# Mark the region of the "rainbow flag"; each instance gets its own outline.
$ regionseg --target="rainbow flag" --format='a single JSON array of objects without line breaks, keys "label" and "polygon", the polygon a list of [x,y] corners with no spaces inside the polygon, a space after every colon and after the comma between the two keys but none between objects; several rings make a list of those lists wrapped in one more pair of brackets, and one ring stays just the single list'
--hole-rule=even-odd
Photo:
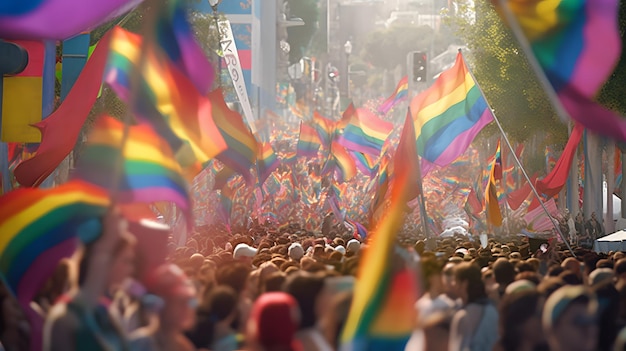
[{"label": "rainbow flag", "polygon": [[404,76],[399,82],[393,94],[390,96],[379,106],[378,111],[379,113],[384,115],[388,113],[395,105],[408,98],[408,76]]},{"label": "rainbow flag", "polygon": [[[171,201],[190,213],[190,199],[188,191],[188,185],[182,174],[180,166],[175,160],[169,145],[156,134],[148,124],[142,124],[129,127],[127,139],[122,152],[122,139],[124,131],[123,123],[109,116],[102,116],[97,120],[80,157],[73,177],[100,187],[109,191],[119,201],[125,203],[143,202],[148,203],[164,201]],[[120,174],[115,174],[116,170],[120,170]],[[123,161],[123,166],[118,165]]]},{"label": "rainbow flag", "polygon": [[[141,59],[142,38],[119,27],[114,27],[108,63],[104,75],[105,82],[109,84],[122,101],[126,102],[139,120],[151,124],[156,132],[168,142],[177,159],[184,168],[191,167],[195,173],[201,168],[199,163],[205,163],[227,148],[227,144],[221,135],[213,119],[212,103],[201,94],[191,80],[172,62],[159,55],[159,48],[152,42],[146,45],[145,61],[142,67],[138,67]],[[137,87],[131,86],[133,74],[137,75]],[[135,91],[134,101],[131,101],[131,89]]]},{"label": "rainbow flag", "polygon": [[316,110],[313,115],[312,123],[313,127],[317,132],[320,141],[324,147],[330,149],[331,142],[334,132],[336,123],[324,117]]},{"label": "rainbow flag", "polygon": [[321,174],[326,174],[334,172],[336,180],[345,182],[353,178],[356,174],[356,165],[354,160],[343,146],[336,141],[333,141],[331,147],[330,155],[321,172]]},{"label": "rainbow flag", "polygon": [[78,238],[91,239],[100,234],[101,228],[98,218],[104,215],[110,203],[108,195],[99,188],[78,180],[74,180],[52,189],[30,188],[19,188],[0,197],[0,274],[9,291],[16,296],[21,305],[26,308],[53,273],[61,259],[71,256],[78,247]]},{"label": "rainbow flag", "polygon": [[207,95],[211,105],[211,113],[221,136],[226,142],[227,148],[215,157],[227,166],[243,176],[248,184],[253,184],[253,178],[250,169],[254,164],[257,157],[257,150],[258,142],[245,124],[241,115],[238,113],[229,109],[224,100],[221,88],[217,89]]},{"label": "rainbow flag", "polygon": [[218,190],[223,188],[228,182],[232,177],[236,175],[235,171],[228,167],[224,166],[223,168],[216,173],[215,174],[214,179],[213,190]]},{"label": "rainbow flag", "polygon": [[623,117],[599,105],[593,100],[612,73],[621,56],[622,46],[619,22],[619,0],[605,0],[597,1],[583,0],[525,1],[499,0],[500,10],[504,10],[508,20],[514,21],[521,30],[515,32],[519,41],[530,46],[525,55],[535,59],[539,66],[535,73],[547,80],[543,88],[556,94],[556,98],[551,101],[558,111],[564,108],[571,118],[594,132],[620,140],[626,140],[626,122]]},{"label": "rainbow flag", "polygon": [[297,161],[297,152],[295,151],[289,151],[284,154],[282,159],[281,162],[282,164],[289,165],[294,165]]},{"label": "rainbow flag", "polygon": [[414,305],[419,295],[419,284],[416,280],[417,273],[411,261],[415,259],[407,252],[395,247],[396,236],[403,224],[406,205],[414,181],[419,175],[415,163],[405,162],[417,156],[412,119],[408,117],[394,159],[396,170],[390,197],[390,205],[382,219],[373,231],[368,247],[360,262],[351,308],[340,339],[342,351],[359,350],[403,350],[415,326],[416,312]]},{"label": "rainbow flag", "polygon": [[259,185],[263,186],[263,184],[270,174],[280,166],[280,163],[271,145],[271,143],[267,142],[262,142],[258,147],[258,151],[256,164],[257,166],[257,176],[259,181]]},{"label": "rainbow flag", "polygon": [[300,126],[300,132],[297,147],[297,152],[298,156],[304,156],[310,158],[316,157],[318,153],[321,143],[320,139],[315,128],[303,121],[301,121]]},{"label": "rainbow flag", "polygon": [[502,162],[501,145],[500,140],[498,140],[496,150],[496,152],[494,156],[493,169],[494,167],[494,179],[497,180],[501,180],[502,178]]},{"label": "rainbow flag", "polygon": [[[435,83],[428,89],[416,96],[410,103],[417,139],[417,150],[425,162],[442,166],[446,166],[463,154],[480,130],[494,119],[493,115],[477,84],[473,79],[465,64],[462,56],[459,52],[453,67],[442,73]],[[429,167],[421,167],[424,175]]]},{"label": "rainbow flag", "polygon": [[355,110],[355,113],[351,114],[342,134],[338,139],[340,144],[348,149],[376,156],[380,155],[383,144],[393,129],[393,124],[380,119],[367,109],[361,108]]},{"label": "rainbow flag", "polygon": [[356,166],[362,173],[366,175],[371,176],[375,173],[377,164],[372,156],[370,155],[355,151],[349,151],[350,154],[355,161]]}]

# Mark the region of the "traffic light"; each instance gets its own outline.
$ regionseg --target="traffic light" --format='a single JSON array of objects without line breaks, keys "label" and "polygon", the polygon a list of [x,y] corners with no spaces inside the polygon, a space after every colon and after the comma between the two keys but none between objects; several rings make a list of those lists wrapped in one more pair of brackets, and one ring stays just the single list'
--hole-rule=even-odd
[{"label": "traffic light", "polygon": [[336,83],[339,76],[339,73],[337,68],[333,66],[330,66],[328,70],[328,76],[331,82],[332,82]]},{"label": "traffic light", "polygon": [[412,77],[414,82],[424,83],[427,82],[427,70],[428,66],[427,53],[425,52],[419,51],[413,53],[413,58]]}]

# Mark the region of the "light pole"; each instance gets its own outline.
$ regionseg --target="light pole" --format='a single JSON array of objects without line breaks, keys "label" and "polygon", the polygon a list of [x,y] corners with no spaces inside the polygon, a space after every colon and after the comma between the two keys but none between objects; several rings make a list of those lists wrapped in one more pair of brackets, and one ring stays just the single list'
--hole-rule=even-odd
[{"label": "light pole", "polygon": [[346,55],[346,68],[345,73],[346,85],[346,95],[349,100],[350,96],[350,64],[349,59],[353,49],[352,44],[350,40],[347,40],[345,44],[344,45],[344,51]]},{"label": "light pole", "polygon": [[[212,10],[212,14],[217,32],[218,46],[221,50],[221,32],[219,26],[218,7],[222,0],[207,0]],[[221,88],[221,58],[219,54],[216,54],[216,67],[215,74],[216,76],[217,88]]]}]

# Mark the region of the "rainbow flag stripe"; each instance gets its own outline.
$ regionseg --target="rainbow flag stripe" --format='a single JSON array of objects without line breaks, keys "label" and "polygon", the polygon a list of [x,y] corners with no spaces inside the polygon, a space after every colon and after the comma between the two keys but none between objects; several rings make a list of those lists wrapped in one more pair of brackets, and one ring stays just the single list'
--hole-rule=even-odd
[{"label": "rainbow flag stripe", "polygon": [[355,161],[356,166],[358,170],[359,170],[364,174],[370,176],[374,175],[377,165],[373,156],[359,152],[354,151],[350,151],[350,154]]},{"label": "rainbow flag stripe", "polygon": [[[80,157],[73,177],[106,189],[116,195],[118,200],[124,203],[143,202],[148,203],[164,201],[171,201],[186,210],[190,210],[190,201],[187,182],[183,177],[180,166],[175,160],[169,145],[156,134],[148,124],[142,124],[128,127],[128,136],[122,153],[121,150],[124,127],[123,123],[109,116],[103,116],[98,119],[94,128],[89,137],[85,148]],[[119,158],[123,158],[123,167],[120,175],[113,174],[118,167]],[[117,188],[113,189],[116,176],[120,176]]]},{"label": "rainbow flag stripe", "polygon": [[229,167],[242,175],[248,184],[253,184],[253,178],[250,169],[254,164],[257,158],[257,141],[244,122],[242,116],[238,113],[228,108],[225,102],[221,89],[217,89],[207,95],[210,102],[211,113],[220,133],[222,138],[226,141],[227,148],[215,157]]},{"label": "rainbow flag stripe", "polygon": [[[142,38],[118,27],[114,27],[109,60],[103,77],[121,100],[130,105],[137,118],[152,125],[155,131],[168,142],[176,157],[183,167],[192,167],[196,172],[200,168],[198,163],[205,163],[227,148],[227,146],[214,121],[211,112],[211,102],[200,94],[190,79],[181,72],[175,64],[166,60],[158,54],[159,49],[152,43],[148,45],[144,65],[138,68]],[[140,70],[135,100],[130,102],[131,78],[134,70]]]},{"label": "rainbow flag stripe", "polygon": [[380,154],[382,148],[385,141],[393,129],[392,123],[381,120],[368,110],[363,108],[358,108],[349,118],[348,124],[345,127],[343,133],[338,139],[341,144],[348,149],[355,151],[361,152],[376,156]]},{"label": "rainbow flag stripe", "polygon": [[417,145],[417,150],[424,160],[441,166],[445,166],[451,163],[466,150],[480,130],[494,119],[493,115],[477,84],[473,79],[465,64],[460,52],[453,67],[442,73],[435,83],[428,89],[417,96],[411,101],[410,108],[415,125]]},{"label": "rainbow flag stripe", "polygon": [[19,188],[0,197],[0,274],[6,285],[23,306],[28,306],[37,293],[54,271],[59,261],[72,255],[77,247],[80,232],[88,236],[99,235],[101,228],[94,220],[104,215],[110,203],[108,195],[100,189],[82,181],[74,180],[53,189],[27,188]]},{"label": "rainbow flag stripe", "polygon": [[261,142],[258,148],[257,163],[257,171],[259,183],[262,186],[265,181],[273,171],[277,169],[280,165],[280,162],[277,157],[272,147],[270,142]]},{"label": "rainbow flag stripe", "polygon": [[320,139],[315,128],[309,125],[305,122],[301,120],[300,127],[300,131],[299,138],[297,146],[297,152],[298,156],[304,156],[310,158],[316,157],[319,149],[321,145]]},{"label": "rainbow flag stripe", "polygon": [[386,99],[378,108],[378,112],[384,115],[388,113],[395,105],[408,98],[408,76],[404,76],[399,82],[393,94]]}]

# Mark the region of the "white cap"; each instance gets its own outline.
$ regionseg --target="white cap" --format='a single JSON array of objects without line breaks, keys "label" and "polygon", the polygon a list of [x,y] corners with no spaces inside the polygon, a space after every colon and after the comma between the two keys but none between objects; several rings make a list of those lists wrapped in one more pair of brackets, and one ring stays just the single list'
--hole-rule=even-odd
[{"label": "white cap", "polygon": [[358,252],[361,246],[361,244],[358,240],[354,239],[350,239],[352,240],[349,240],[346,246],[347,250],[348,251],[356,253]]},{"label": "white cap", "polygon": [[293,243],[289,246],[288,250],[288,254],[291,259],[296,260],[296,261],[301,259],[304,255],[304,250],[300,243]]},{"label": "white cap", "polygon": [[238,259],[244,257],[254,257],[258,250],[244,243],[239,243],[235,248],[233,252],[233,257],[234,259]]},{"label": "white cap", "polygon": [[335,251],[337,251],[345,255],[346,251],[346,249],[341,245],[337,245],[339,246],[335,247]]}]

